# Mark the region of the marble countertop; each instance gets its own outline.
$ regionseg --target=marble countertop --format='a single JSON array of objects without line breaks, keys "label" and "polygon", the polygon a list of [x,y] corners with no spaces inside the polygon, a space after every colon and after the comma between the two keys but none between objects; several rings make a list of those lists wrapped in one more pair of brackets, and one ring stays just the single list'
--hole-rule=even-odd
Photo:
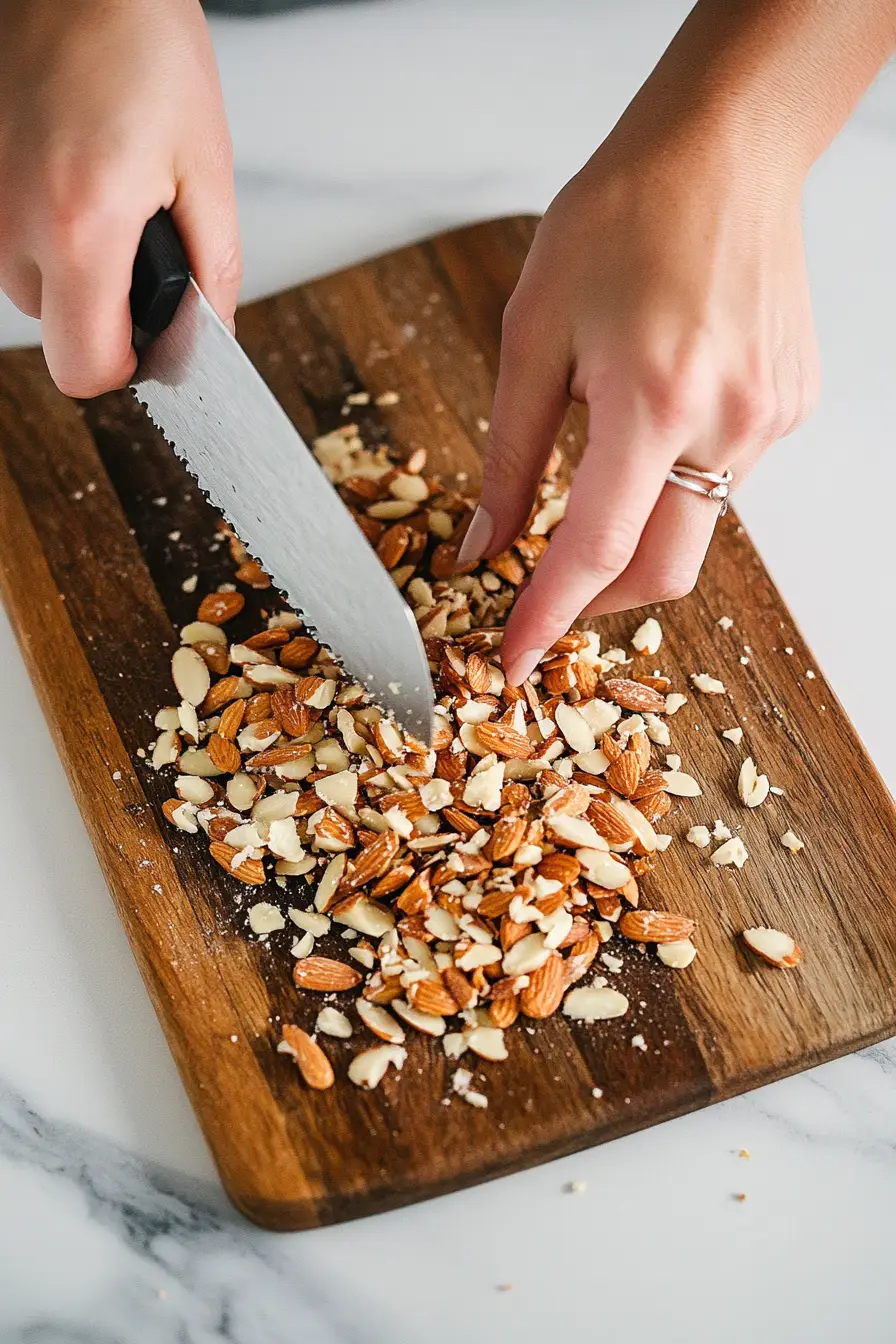
[{"label": "marble countertop", "polygon": [[[0,1336],[4,1344],[206,1344],[211,1341],[390,1344],[604,1337],[703,1344],[854,1339],[875,1344],[896,1338],[890,1231],[896,1192],[896,1047],[883,1045],[654,1130],[468,1192],[343,1227],[283,1237],[254,1230],[228,1208],[115,914],[8,626],[0,615],[5,730],[0,745],[0,807],[5,833],[0,884]],[[250,297],[444,227],[497,214],[541,209],[605,133],[686,12],[685,0],[643,0],[638,7],[588,0],[382,0],[256,22],[216,20],[214,30],[233,125]],[[888,669],[896,656],[891,546],[892,450],[896,205],[896,81],[885,74],[808,184],[806,229],[826,387],[813,421],[770,455],[739,497],[739,507],[820,661],[891,786],[896,778],[896,719],[868,693],[867,664]],[[0,305],[0,345],[34,340],[33,326]]]}]

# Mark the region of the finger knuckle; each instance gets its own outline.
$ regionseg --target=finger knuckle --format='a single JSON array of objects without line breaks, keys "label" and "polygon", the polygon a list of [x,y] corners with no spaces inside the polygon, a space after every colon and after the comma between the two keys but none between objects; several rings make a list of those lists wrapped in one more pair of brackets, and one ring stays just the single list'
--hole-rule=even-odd
[{"label": "finger knuckle", "polygon": [[702,351],[696,344],[680,352],[671,360],[662,358],[655,354],[648,362],[642,381],[642,391],[648,419],[660,434],[676,434],[697,420],[703,407],[709,401],[709,390]]},{"label": "finger knuckle", "polygon": [[676,601],[688,596],[694,589],[697,579],[696,574],[692,574],[674,571],[667,574],[661,574],[658,578],[655,592],[651,594],[650,600],[662,603]]},{"label": "finger knuckle", "polygon": [[525,477],[528,470],[526,453],[523,445],[518,438],[506,435],[501,428],[492,426],[489,431],[487,454],[483,472],[486,483],[491,486],[502,487]]},{"label": "finger knuckle", "polygon": [[95,367],[60,371],[53,373],[54,380],[58,388],[64,395],[77,399],[89,399],[123,387],[131,376],[132,369],[129,363],[108,364]]},{"label": "finger knuckle", "polygon": [[774,433],[780,421],[781,405],[773,381],[764,379],[754,379],[737,384],[730,388],[728,393],[726,437],[734,444],[739,446],[763,440]]},{"label": "finger knuckle", "polygon": [[636,524],[622,519],[618,519],[593,536],[588,545],[588,556],[587,561],[591,569],[602,575],[618,575],[627,567],[635,551],[639,537],[639,530]]},{"label": "finger knuckle", "polygon": [[243,274],[243,264],[241,248],[238,239],[233,239],[222,249],[215,262],[213,270],[216,285],[235,294],[241,285]]}]

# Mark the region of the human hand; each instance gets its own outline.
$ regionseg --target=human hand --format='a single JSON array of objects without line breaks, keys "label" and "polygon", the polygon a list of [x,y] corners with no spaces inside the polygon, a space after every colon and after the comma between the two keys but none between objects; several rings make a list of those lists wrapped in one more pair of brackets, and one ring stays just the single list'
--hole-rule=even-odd
[{"label": "human hand", "polygon": [[759,164],[748,147],[705,126],[639,136],[622,125],[561,193],[546,214],[505,315],[502,352],[480,503],[459,562],[503,551],[522,529],[570,398],[588,406],[589,435],[563,520],[507,624],[502,653],[509,680],[518,684],[534,668],[540,656],[581,614],[591,616],[682,596],[691,590],[705,556],[719,505],[664,482],[676,461],[721,473],[730,467],[739,485],[768,446],[802,422],[817,396],[818,368],[801,234],[800,201],[802,177],[788,162]]},{"label": "human hand", "polygon": [[232,320],[241,276],[240,250],[234,198],[231,148],[209,33],[198,0],[130,0],[123,5],[91,0],[0,0],[0,286],[22,312],[41,318],[43,344],[49,370],[63,393],[86,398],[126,383],[135,368],[128,300],[134,258],[144,225],[160,207],[170,208],[197,283],[224,320]]}]

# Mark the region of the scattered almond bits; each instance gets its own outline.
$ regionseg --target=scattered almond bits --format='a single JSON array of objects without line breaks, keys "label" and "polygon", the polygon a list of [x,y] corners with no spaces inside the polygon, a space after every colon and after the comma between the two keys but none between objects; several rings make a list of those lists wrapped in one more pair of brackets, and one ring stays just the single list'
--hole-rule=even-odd
[{"label": "scattered almond bits", "polygon": [[[177,706],[160,710],[148,765],[175,773],[162,811],[180,836],[201,831],[236,903],[248,885],[291,892],[282,904],[299,935],[280,939],[287,925],[279,900],[246,903],[249,928],[292,959],[292,976],[309,1029],[285,1023],[277,1050],[292,1056],[309,1088],[330,1088],[335,1072],[314,1034],[361,1045],[346,1068],[351,1082],[369,1090],[404,1067],[408,1034],[438,1037],[446,1058],[500,1063],[512,1053],[517,1026],[558,1013],[579,1024],[627,1017],[632,1005],[598,970],[618,975],[635,951],[680,971],[696,957],[693,918],[651,908],[639,886],[673,837],[654,829],[680,798],[700,797],[702,788],[671,747],[670,719],[689,701],[657,668],[642,671],[622,647],[603,651],[597,633],[574,630],[559,638],[521,688],[507,685],[500,658],[502,630],[520,585],[535,568],[567,506],[555,453],[523,534],[507,551],[463,574],[455,574],[458,543],[473,502],[426,471],[425,449],[398,463],[383,447],[368,448],[352,423],[316,439],[314,455],[405,595],[423,637],[437,697],[437,736],[431,751],[386,718],[290,611],[282,610],[264,572],[223,524],[239,583],[264,591],[265,622],[249,622],[245,596],[229,583],[203,596],[171,662]],[[787,935],[760,929],[742,935],[749,946],[776,966],[794,965],[800,951]],[[717,821],[712,864],[742,866],[748,854],[742,840]],[[489,1106],[470,1069],[458,1066],[451,1076],[451,1093],[475,1109]],[[655,656],[664,638],[658,620],[648,616],[631,638],[638,656]],[[741,797],[749,807],[768,782],[743,763]],[[723,682],[698,672],[690,680],[704,694],[725,694]],[[704,849],[712,840],[707,826],[692,826],[686,839]],[[396,406],[399,394],[386,391],[374,399],[379,407]],[[780,840],[795,852],[803,844],[789,831]],[[346,406],[368,404],[365,393],[348,395]],[[738,743],[741,728],[722,733]]]}]

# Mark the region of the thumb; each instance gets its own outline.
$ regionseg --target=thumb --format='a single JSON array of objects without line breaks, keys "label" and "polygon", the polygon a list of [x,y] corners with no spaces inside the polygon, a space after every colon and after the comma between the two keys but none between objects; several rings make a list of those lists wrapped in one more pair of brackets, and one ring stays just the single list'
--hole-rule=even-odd
[{"label": "thumb", "polygon": [[499,370],[484,466],[481,498],[457,557],[461,569],[488,555],[496,555],[508,547],[524,528],[540,479],[560,429],[568,402],[568,364],[556,357],[560,345],[529,321],[522,324],[508,312],[505,316]]}]

